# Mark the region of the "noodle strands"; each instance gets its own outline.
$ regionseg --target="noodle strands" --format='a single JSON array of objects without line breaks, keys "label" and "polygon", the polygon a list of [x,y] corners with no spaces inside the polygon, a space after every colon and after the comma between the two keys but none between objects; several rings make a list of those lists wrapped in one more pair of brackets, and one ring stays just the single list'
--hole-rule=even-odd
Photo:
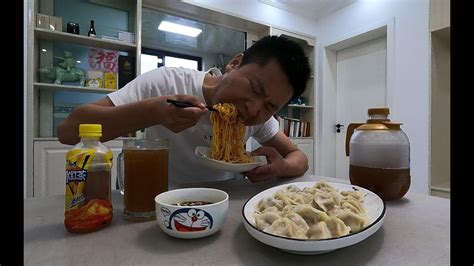
[{"label": "noodle strands", "polygon": [[249,163],[253,162],[253,158],[245,151],[244,146],[245,125],[238,118],[238,111],[234,104],[227,103],[218,103],[212,107],[219,112],[212,112],[210,118],[213,124],[210,154],[212,159],[233,163]]}]

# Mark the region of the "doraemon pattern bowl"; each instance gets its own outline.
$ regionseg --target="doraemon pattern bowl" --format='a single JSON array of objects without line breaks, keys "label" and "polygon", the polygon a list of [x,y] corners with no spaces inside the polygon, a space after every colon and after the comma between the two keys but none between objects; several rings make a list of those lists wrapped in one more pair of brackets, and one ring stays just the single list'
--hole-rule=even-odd
[{"label": "doraemon pattern bowl", "polygon": [[[160,194],[155,197],[156,214],[159,227],[167,234],[174,237],[183,238],[199,238],[208,236],[220,230],[226,218],[229,204],[228,200],[229,198],[227,193],[221,190],[209,188],[186,188],[168,191]],[[179,206],[178,203],[187,201],[202,201],[210,204],[191,206]]]}]

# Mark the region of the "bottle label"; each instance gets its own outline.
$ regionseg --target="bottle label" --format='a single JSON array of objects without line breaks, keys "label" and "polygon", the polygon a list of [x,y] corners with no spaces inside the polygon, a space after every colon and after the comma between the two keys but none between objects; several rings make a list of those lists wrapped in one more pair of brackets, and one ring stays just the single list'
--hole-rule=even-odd
[{"label": "bottle label", "polygon": [[95,149],[75,149],[68,152],[66,156],[66,187],[65,196],[66,194],[65,210],[68,211],[72,209],[77,209],[85,199],[83,192],[87,179],[88,174],[88,170],[94,157],[95,153]]},{"label": "bottle label", "polygon": [[109,150],[101,161],[109,165],[108,169],[99,170],[90,168],[94,157],[100,158],[100,155],[96,153],[95,149],[73,149],[68,152],[66,156],[66,184],[65,207],[65,216],[64,223],[67,230],[74,233],[84,233],[102,229],[110,224],[113,216],[113,208],[111,203],[110,186],[110,170],[112,165],[113,153]]}]

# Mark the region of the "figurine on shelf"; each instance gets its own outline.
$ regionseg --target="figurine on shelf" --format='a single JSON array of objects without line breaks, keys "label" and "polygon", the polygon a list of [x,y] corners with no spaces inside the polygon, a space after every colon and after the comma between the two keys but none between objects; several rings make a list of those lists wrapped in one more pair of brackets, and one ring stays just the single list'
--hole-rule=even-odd
[{"label": "figurine on shelf", "polygon": [[62,60],[64,60],[58,64],[60,67],[65,68],[69,73],[72,67],[75,67],[76,64],[71,52],[66,51],[63,53],[65,53],[64,57],[60,57],[56,56],[55,57]]},{"label": "figurine on shelf", "polygon": [[64,57],[56,57],[63,61],[58,64],[59,66],[44,67],[39,69],[39,72],[49,78],[54,80],[54,84],[61,84],[64,82],[75,82],[79,81],[80,85],[84,86],[86,76],[86,72],[84,69],[75,67],[75,61],[71,53],[66,51]]}]

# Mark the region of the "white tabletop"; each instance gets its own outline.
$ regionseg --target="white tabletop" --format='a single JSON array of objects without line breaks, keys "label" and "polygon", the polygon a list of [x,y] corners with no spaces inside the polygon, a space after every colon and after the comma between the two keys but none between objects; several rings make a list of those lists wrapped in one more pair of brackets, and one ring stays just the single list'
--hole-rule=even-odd
[{"label": "white tabletop", "polygon": [[344,180],[324,177],[307,176],[294,179],[286,179],[254,184],[246,180],[239,180],[198,184],[202,187],[212,187],[225,190],[230,195],[230,209],[225,223],[220,231],[206,238],[189,240],[173,238],[162,232],[155,221],[140,223],[128,222],[122,218],[123,207],[121,195],[115,190],[113,194],[114,217],[111,225],[102,230],[87,234],[78,235],[67,232],[63,225],[64,213],[64,196],[24,199],[24,265],[147,265],[292,265],[296,264],[327,265],[450,265],[450,200],[410,192],[401,200],[387,202],[387,212],[384,223],[376,233],[361,242],[354,245],[324,254],[308,256],[291,254],[266,245],[253,238],[243,226],[241,212],[244,203],[253,195],[267,188],[284,183],[304,181],[322,180],[348,183]]}]

